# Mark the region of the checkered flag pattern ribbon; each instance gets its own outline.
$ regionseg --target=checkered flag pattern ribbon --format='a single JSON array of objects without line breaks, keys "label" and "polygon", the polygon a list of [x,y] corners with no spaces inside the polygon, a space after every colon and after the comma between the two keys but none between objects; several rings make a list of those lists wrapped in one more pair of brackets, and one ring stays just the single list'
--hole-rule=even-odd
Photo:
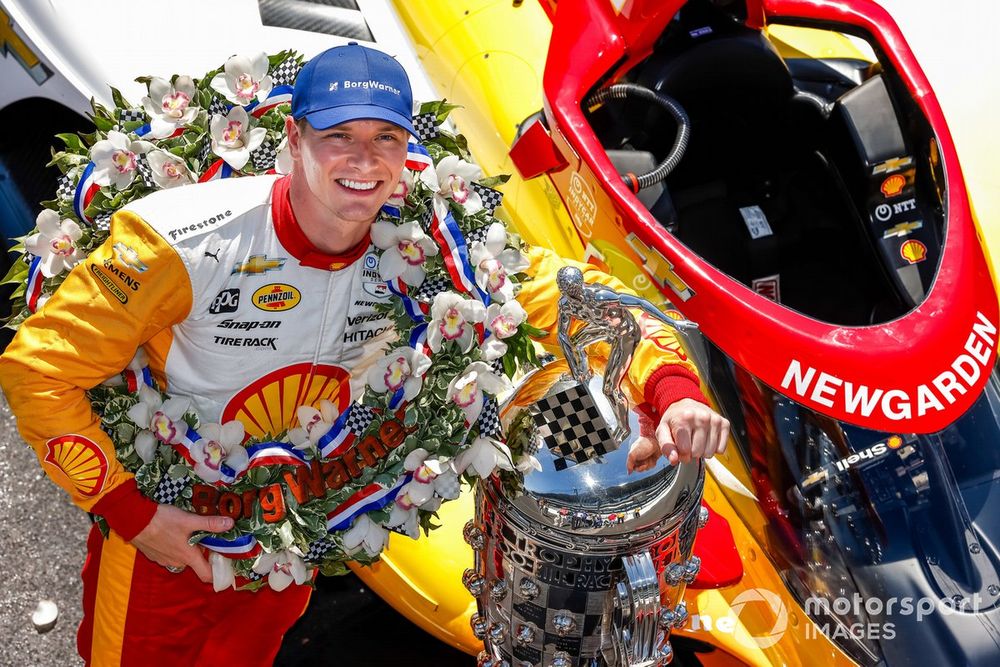
[{"label": "checkered flag pattern ribbon", "polygon": [[156,184],[153,178],[152,169],[149,164],[146,155],[138,155],[136,165],[137,170],[145,185],[150,188],[155,188]]},{"label": "checkered flag pattern ribbon", "polygon": [[359,438],[368,427],[377,415],[376,411],[371,407],[361,403],[355,402],[351,408],[346,421],[346,427],[356,434]]},{"label": "checkered flag pattern ribbon", "polygon": [[436,295],[452,288],[452,284],[450,279],[442,277],[435,277],[425,279],[413,295],[413,298],[424,303],[431,303]]},{"label": "checkered flag pattern ribbon", "polygon": [[491,396],[485,396],[483,406],[480,414],[478,420],[481,437],[495,437],[499,438],[501,435],[501,425],[499,417],[499,408],[496,399]]},{"label": "checkered flag pattern ribbon", "polygon": [[254,165],[258,171],[265,171],[272,168],[276,162],[277,152],[273,144],[269,141],[265,141],[255,150],[250,153],[253,160]]},{"label": "checkered flag pattern ribbon", "polygon": [[416,132],[417,136],[422,143],[440,136],[436,115],[432,113],[418,114],[413,119],[413,125]]},{"label": "checkered flag pattern ribbon", "polygon": [[607,424],[584,386],[576,385],[564,391],[538,401],[532,411],[532,416],[545,445],[555,457],[553,463],[556,470],[562,470],[576,464],[583,463],[614,449],[615,445]]},{"label": "checkered flag pattern ribbon", "polygon": [[146,117],[145,112],[141,109],[118,109],[117,113],[118,119],[121,123],[138,122],[144,122]]},{"label": "checkered flag pattern ribbon", "polygon": [[72,201],[75,193],[75,188],[71,173],[68,173],[61,176],[58,180],[56,193],[58,198],[65,201]]},{"label": "checkered flag pattern ribbon", "polygon": [[271,73],[272,82],[274,87],[285,85],[292,85],[302,66],[293,58],[287,58],[274,68]]},{"label": "checkered flag pattern ribbon", "polygon": [[475,242],[481,242],[485,244],[490,225],[483,225],[473,230],[466,234],[466,242],[470,247]]},{"label": "checkered flag pattern ribbon", "polygon": [[316,563],[321,562],[325,554],[336,547],[336,542],[330,537],[326,537],[311,544],[309,550],[304,557],[304,561]]},{"label": "checkered flag pattern ribbon", "polygon": [[206,160],[210,158],[211,152],[211,140],[207,137],[203,138],[204,143],[198,154],[198,160],[204,164]]},{"label": "checkered flag pattern ribbon", "polygon": [[186,475],[179,479],[175,479],[168,475],[164,475],[161,479],[153,495],[153,500],[162,504],[173,504],[183,491],[191,482],[191,478]]},{"label": "checkered flag pattern ribbon", "polygon": [[492,215],[496,208],[502,203],[503,195],[500,191],[476,183],[472,183],[473,190],[479,194],[485,209]]},{"label": "checkered flag pattern ribbon", "polygon": [[108,231],[110,227],[110,222],[112,217],[112,213],[106,212],[97,216],[94,221],[94,224],[97,229],[103,231]]},{"label": "checkered flag pattern ribbon", "polygon": [[208,110],[209,118],[215,115],[225,115],[229,112],[229,107],[224,100],[218,97],[213,97],[209,105]]}]

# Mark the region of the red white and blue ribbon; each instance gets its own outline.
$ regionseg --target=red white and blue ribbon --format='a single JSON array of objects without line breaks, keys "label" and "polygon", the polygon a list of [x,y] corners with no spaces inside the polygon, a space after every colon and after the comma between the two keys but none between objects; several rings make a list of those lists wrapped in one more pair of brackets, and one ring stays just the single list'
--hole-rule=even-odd
[{"label": "red white and blue ribbon", "polygon": [[[141,138],[151,131],[151,125],[147,123],[133,130],[136,136]],[[173,133],[163,139],[168,139],[175,138],[182,135],[185,132],[184,127],[180,126],[175,129]]]},{"label": "red white and blue ribbon", "polygon": [[433,162],[427,150],[421,145],[410,142],[408,145],[408,150],[405,163],[405,167],[413,171],[420,172],[429,167],[433,167]]},{"label": "red white and blue ribbon", "polygon": [[93,219],[85,215],[85,210],[92,200],[96,192],[100,190],[100,186],[96,184],[94,178],[95,166],[92,161],[86,167],[77,183],[74,194],[73,201],[73,209],[79,219],[88,222],[93,222]]},{"label": "red white and blue ribbon", "polygon": [[199,179],[201,183],[230,177],[233,172],[232,168],[225,161],[220,158],[209,167]]},{"label": "red white and blue ribbon", "polygon": [[232,540],[228,540],[217,536],[206,536],[200,539],[199,544],[204,547],[233,559],[243,559],[254,558],[263,550],[253,535],[248,534],[239,537]]},{"label": "red white and blue ribbon", "polygon": [[400,299],[406,313],[416,322],[423,322],[429,308],[427,305],[417,301],[408,295],[408,289],[406,285],[400,278],[397,278],[386,282],[389,291]]},{"label": "red white and blue ribbon", "polygon": [[40,269],[41,257],[34,257],[30,263],[29,268],[26,291],[26,304],[28,309],[33,313],[37,310],[39,299],[42,293],[42,289],[44,277]]},{"label": "red white and blue ribbon", "polygon": [[306,453],[287,443],[277,442],[265,442],[248,446],[246,450],[249,456],[248,470],[257,467],[272,465],[307,465]]},{"label": "red white and blue ribbon", "polygon": [[485,305],[489,305],[490,299],[489,294],[480,289],[475,279],[475,274],[469,259],[468,250],[464,236],[450,212],[446,213],[443,219],[435,209],[431,225],[431,234],[442,250],[444,263],[447,270],[455,286],[462,291],[478,297]]},{"label": "red white and blue ribbon", "polygon": [[403,486],[411,480],[412,472],[398,479],[391,487],[385,488],[378,484],[372,484],[354,494],[327,515],[327,527],[329,532],[341,531],[350,528],[354,518],[361,514],[382,509],[394,500]]},{"label": "red white and blue ribbon", "polygon": [[155,388],[155,386],[149,366],[144,366],[139,372],[131,369],[127,369],[122,373],[129,391],[133,393],[137,392],[142,384]]},{"label": "red white and blue ribbon", "polygon": [[425,354],[426,341],[427,337],[428,324],[426,322],[416,325],[411,332],[408,345],[419,353]]},{"label": "red white and blue ribbon", "polygon": [[328,432],[318,440],[317,447],[323,459],[340,455],[347,451],[360,434],[353,432],[348,423],[348,418],[355,404],[353,403],[344,410],[335,421]]},{"label": "red white and blue ribbon", "polygon": [[266,99],[262,102],[256,100],[244,108],[255,117],[259,118],[280,104],[291,103],[293,88],[291,85],[283,85],[272,88]]}]

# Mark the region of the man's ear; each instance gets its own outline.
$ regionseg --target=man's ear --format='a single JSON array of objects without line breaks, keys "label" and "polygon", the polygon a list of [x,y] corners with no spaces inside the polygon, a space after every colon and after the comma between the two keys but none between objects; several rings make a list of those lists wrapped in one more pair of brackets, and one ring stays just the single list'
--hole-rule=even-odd
[{"label": "man's ear", "polygon": [[285,127],[289,150],[294,161],[300,159],[300,144],[301,134],[297,123],[290,113],[285,118]]}]

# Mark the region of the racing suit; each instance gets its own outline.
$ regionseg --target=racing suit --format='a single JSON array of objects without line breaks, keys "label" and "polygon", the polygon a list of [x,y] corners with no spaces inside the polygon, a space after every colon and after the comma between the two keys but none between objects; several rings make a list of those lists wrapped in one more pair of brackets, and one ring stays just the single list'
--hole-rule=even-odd
[{"label": "racing suit", "polygon": [[[249,436],[261,437],[286,431],[294,422],[296,407],[329,398],[341,411],[362,395],[368,369],[395,336],[390,321],[373,309],[390,298],[369,239],[341,256],[327,255],[312,246],[296,222],[288,196],[290,177],[258,177],[223,180],[159,192],[132,203],[113,217],[108,240],[72,272],[39,312],[25,321],[0,361],[0,378],[24,439],[34,447],[45,471],[83,509],[104,516],[112,529],[109,539],[92,529],[84,572],[84,620],[78,635],[78,649],[89,664],[271,664],[286,631],[305,609],[310,587],[292,586],[282,592],[215,592],[189,569],[176,575],[146,558],[128,543],[150,522],[157,505],[140,494],[131,475],[123,469],[84,392],[124,369],[142,345],[154,377],[172,396],[189,398],[202,423],[241,420]],[[660,410],[684,396],[702,400],[696,375],[670,331],[665,328],[638,347],[628,373],[634,387],[645,387],[645,398]],[[565,262],[545,249],[530,250],[532,280],[525,281],[519,299],[534,326],[555,332],[558,294],[554,273]],[[581,264],[587,279],[622,289],[620,282]]]}]

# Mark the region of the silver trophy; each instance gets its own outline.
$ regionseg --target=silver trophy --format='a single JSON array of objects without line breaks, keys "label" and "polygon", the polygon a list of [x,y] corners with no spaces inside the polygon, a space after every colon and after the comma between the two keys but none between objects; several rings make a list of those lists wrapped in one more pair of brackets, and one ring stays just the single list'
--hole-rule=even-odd
[{"label": "silver trophy", "polygon": [[[599,286],[585,284],[578,269],[566,267],[560,271],[559,338],[565,359],[549,363],[528,375],[500,411],[507,439],[519,438],[543,467],[527,473],[518,489],[495,475],[477,485],[475,518],[467,524],[463,535],[475,552],[475,567],[466,570],[463,582],[477,600],[478,612],[472,619],[473,632],[486,643],[478,665],[517,667],[650,667],[668,664],[673,657],[668,634],[688,619],[681,601],[685,585],[697,576],[700,563],[691,555],[695,533],[709,516],[700,506],[704,477],[702,462],[672,466],[662,456],[653,468],[629,474],[626,465],[630,449],[640,437],[656,438],[652,432],[645,433],[630,395],[619,386],[641,334],[630,308],[643,309],[684,333],[693,323],[671,321],[646,301]],[[584,347],[603,338],[611,344],[607,361],[587,357]],[[571,335],[573,321],[582,323]]]}]

